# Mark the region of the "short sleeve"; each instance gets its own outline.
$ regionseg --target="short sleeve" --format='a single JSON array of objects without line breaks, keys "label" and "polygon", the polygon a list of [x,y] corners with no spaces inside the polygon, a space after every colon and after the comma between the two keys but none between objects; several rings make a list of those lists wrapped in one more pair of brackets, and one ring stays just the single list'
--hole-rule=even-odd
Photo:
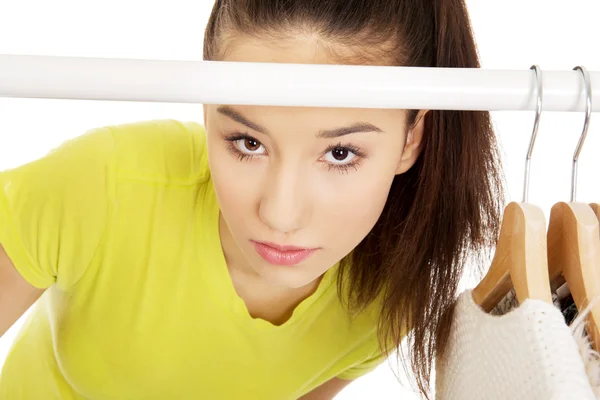
[{"label": "short sleeve", "polygon": [[348,380],[353,380],[358,378],[372,371],[386,360],[386,356],[379,351],[377,351],[372,357],[363,362],[348,369],[337,376],[339,379]]},{"label": "short sleeve", "polygon": [[72,286],[82,276],[98,248],[107,222],[113,191],[115,152],[112,132],[107,128],[98,128],[86,132],[80,136],[66,141],[43,157],[19,167],[0,172],[0,242],[19,273],[32,285],[39,288],[46,288],[54,284],[64,288]]}]

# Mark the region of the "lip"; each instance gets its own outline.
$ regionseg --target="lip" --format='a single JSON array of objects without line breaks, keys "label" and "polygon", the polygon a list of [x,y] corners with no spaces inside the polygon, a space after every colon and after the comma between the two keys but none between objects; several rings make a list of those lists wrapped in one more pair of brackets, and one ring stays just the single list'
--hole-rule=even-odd
[{"label": "lip", "polygon": [[306,248],[294,246],[283,246],[267,242],[263,242],[251,241],[254,246],[256,251],[264,260],[273,265],[292,266],[300,263],[312,255],[317,249],[313,248]]}]

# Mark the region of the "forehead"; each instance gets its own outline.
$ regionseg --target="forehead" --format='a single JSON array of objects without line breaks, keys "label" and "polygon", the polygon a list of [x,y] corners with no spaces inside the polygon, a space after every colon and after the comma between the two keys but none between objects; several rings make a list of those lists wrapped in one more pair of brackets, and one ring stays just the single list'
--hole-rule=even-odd
[{"label": "forehead", "polygon": [[[313,64],[333,64],[338,63],[331,56],[331,52],[327,51],[323,41],[316,36],[312,35],[300,35],[293,37],[288,37],[287,39],[279,40],[240,35],[230,36],[223,40],[222,53],[222,61],[288,63]],[[340,47],[348,57],[352,56],[350,50],[346,48]]]},{"label": "forehead", "polygon": [[[384,131],[397,131],[404,130],[406,110],[308,107],[258,106],[247,106],[237,105],[231,107],[253,122],[275,130],[280,128],[299,127],[303,129],[318,130],[341,127],[359,122],[371,123],[379,127]],[[226,41],[226,45],[223,54],[222,61],[243,62],[293,63],[302,64],[338,64],[337,60],[331,57],[330,52],[326,51],[320,40],[311,36],[299,36],[282,41],[264,40],[253,37],[236,37]],[[345,52],[351,57],[351,51],[343,48],[335,52],[339,54]]]}]

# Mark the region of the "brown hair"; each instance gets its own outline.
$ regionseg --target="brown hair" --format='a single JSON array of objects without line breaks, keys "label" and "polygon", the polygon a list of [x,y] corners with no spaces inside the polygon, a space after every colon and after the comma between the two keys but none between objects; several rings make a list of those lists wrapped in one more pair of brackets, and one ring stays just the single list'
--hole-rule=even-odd
[{"label": "brown hair", "polygon": [[[406,173],[396,176],[383,212],[374,228],[352,253],[352,262],[344,261],[340,270],[340,296],[344,293],[341,282],[348,282],[346,299],[351,310],[360,311],[377,298],[382,299],[379,333],[381,343],[399,346],[406,331],[409,356],[418,388],[429,399],[432,363],[436,354],[443,352],[448,338],[453,305],[464,265],[493,247],[498,234],[504,200],[503,180],[496,141],[488,112],[433,110],[426,114],[423,150],[416,164]],[[226,50],[226,42],[241,34],[274,40],[292,38],[299,33],[317,34],[323,45],[340,63],[426,67],[477,68],[480,64],[464,0],[216,0],[205,34],[204,60],[218,60]],[[345,57],[335,52],[335,43],[351,51],[352,57]],[[418,109],[408,112],[409,125],[414,124]]]}]

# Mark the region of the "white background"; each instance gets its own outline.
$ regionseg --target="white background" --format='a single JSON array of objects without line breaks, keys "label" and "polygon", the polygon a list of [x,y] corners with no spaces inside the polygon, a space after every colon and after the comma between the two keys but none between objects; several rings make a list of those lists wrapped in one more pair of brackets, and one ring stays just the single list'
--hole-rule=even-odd
[{"label": "white background", "polygon": [[[212,0],[172,0],[168,2],[133,0],[52,0],[0,0],[0,54],[23,54],[122,58],[189,60],[201,60],[204,27],[213,4]],[[584,65],[590,70],[600,70],[600,0],[561,1],[541,0],[467,0],[484,68],[528,69],[532,64],[538,64],[544,70],[569,70],[578,65]],[[145,119],[166,118],[202,121],[202,105],[55,100],[14,99],[0,98],[0,170],[19,165],[42,155],[68,138],[76,136],[93,127]],[[541,206],[547,216],[553,203],[569,199],[571,157],[583,125],[583,113],[547,113],[543,114],[532,166],[530,201]],[[524,159],[534,118],[533,112],[492,112],[495,126],[501,142],[511,200],[521,201]],[[389,365],[383,365],[371,374],[353,383],[339,395],[338,399],[417,399],[410,391],[400,386]],[[600,116],[595,112],[580,163],[578,201],[600,202],[600,187],[597,174],[600,170]],[[0,339],[0,365],[4,359],[19,323]]]}]

